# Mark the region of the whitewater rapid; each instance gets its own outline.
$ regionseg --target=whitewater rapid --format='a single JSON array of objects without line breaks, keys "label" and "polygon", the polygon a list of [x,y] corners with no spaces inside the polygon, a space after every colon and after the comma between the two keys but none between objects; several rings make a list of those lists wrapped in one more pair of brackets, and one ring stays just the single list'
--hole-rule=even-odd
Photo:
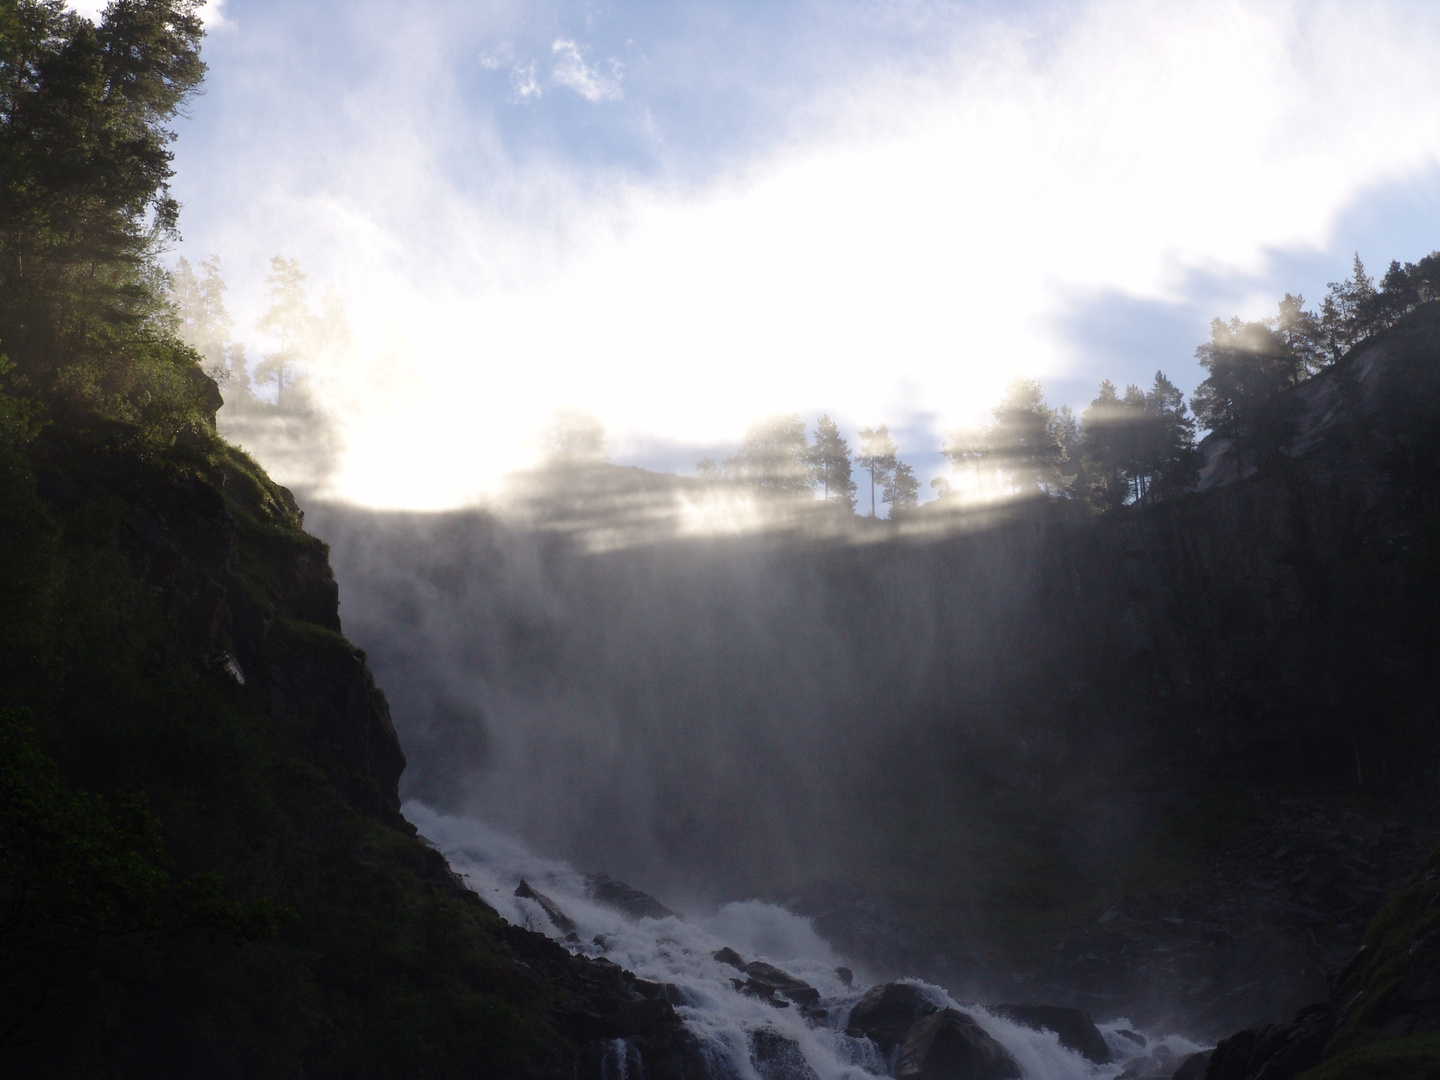
[{"label": "whitewater rapid", "polygon": [[[442,815],[413,800],[403,807],[404,815],[446,856],[457,875],[508,922],[547,935],[578,955],[606,958],[644,979],[676,986],[684,999],[675,1009],[717,1065],[716,1073],[746,1080],[766,1080],[750,1060],[754,1033],[768,1029],[793,1043],[820,1080],[869,1080],[890,1075],[888,1064],[869,1039],[848,1037],[843,1031],[850,1009],[872,984],[858,968],[849,987],[836,970],[847,964],[805,919],[775,905],[755,900],[725,904],[712,914],[631,919],[617,909],[588,898],[586,876],[564,863],[543,857],[474,819]],[[1031,1030],[989,1013],[982,1006],[954,1001],[942,987],[907,978],[938,1006],[966,1012],[1013,1056],[1027,1080],[1114,1080],[1132,1063],[1165,1046],[1179,1059],[1202,1048],[1177,1035],[1149,1038],[1143,1047],[1118,1033],[1131,1025],[1123,1016],[1098,1025],[1116,1062],[1099,1066],[1061,1045],[1053,1032]],[[725,946],[748,960],[764,960],[807,982],[822,994],[817,1007],[829,1013],[823,1021],[807,1021],[796,1007],[780,1009],[735,989],[736,969],[713,958]],[[522,880],[551,900],[576,925],[572,933],[560,930],[538,901],[514,895]],[[622,1080],[630,1074],[625,1043],[616,1039],[608,1074]]]}]

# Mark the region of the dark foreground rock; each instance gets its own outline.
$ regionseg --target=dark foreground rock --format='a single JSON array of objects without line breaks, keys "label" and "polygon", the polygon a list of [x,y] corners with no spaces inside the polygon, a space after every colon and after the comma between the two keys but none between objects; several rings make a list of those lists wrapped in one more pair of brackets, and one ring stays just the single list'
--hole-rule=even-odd
[{"label": "dark foreground rock", "polygon": [[523,879],[514,891],[514,897],[533,900],[541,907],[550,922],[563,933],[572,934],[576,931],[576,924],[552,899],[536,890]]},{"label": "dark foreground rock", "polygon": [[1080,1054],[1095,1064],[1108,1064],[1113,1058],[1103,1036],[1088,1012],[1079,1009],[1048,1005],[1026,1004],[1003,1004],[988,1008],[991,1012],[1033,1030],[1050,1030],[1056,1034],[1061,1045]]},{"label": "dark foreground rock", "polygon": [[897,1080],[1020,1080],[1020,1067],[1004,1048],[983,1030],[970,1016],[953,1009],[945,1009],[925,1017],[913,1025],[901,1046],[896,1071]]},{"label": "dark foreground rock", "polygon": [[586,895],[591,899],[617,909],[633,919],[679,917],[677,913],[667,907],[654,897],[621,881],[614,880],[605,872],[585,875]]},{"label": "dark foreground rock", "polygon": [[847,1024],[846,1033],[854,1037],[869,1037],[885,1054],[903,1042],[918,1021],[937,1012],[938,1007],[928,999],[920,988],[909,984],[885,983],[871,988],[852,1009]]},{"label": "dark foreground rock", "polygon": [[819,1080],[818,1076],[805,1060],[798,1046],[775,1029],[766,1027],[751,1031],[748,1038],[752,1065],[763,1080]]},{"label": "dark foreground rock", "polygon": [[1319,1004],[1302,1010],[1290,1024],[1273,1024],[1240,1032],[1220,1042],[1212,1053],[1205,1074],[1206,1080],[1292,1080],[1321,1062],[1325,1048],[1335,1030],[1335,1013],[1329,1004]]}]

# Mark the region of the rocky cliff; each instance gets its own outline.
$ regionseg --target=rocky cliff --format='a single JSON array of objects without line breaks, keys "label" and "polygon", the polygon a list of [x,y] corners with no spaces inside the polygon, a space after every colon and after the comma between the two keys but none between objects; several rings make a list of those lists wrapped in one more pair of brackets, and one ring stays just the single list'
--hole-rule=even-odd
[{"label": "rocky cliff", "polygon": [[0,1059],[9,1075],[338,1077],[599,1075],[604,1040],[627,1036],[660,1074],[694,1075],[694,1047],[672,1009],[616,967],[575,958],[546,939],[507,925],[457,881],[440,855],[400,816],[397,784],[405,764],[385,700],[359,651],[343,637],[325,545],[305,533],[295,500],[246,457],[202,429],[158,447],[123,425],[74,422],[0,432],[0,548],[6,552],[0,591],[0,900]]}]

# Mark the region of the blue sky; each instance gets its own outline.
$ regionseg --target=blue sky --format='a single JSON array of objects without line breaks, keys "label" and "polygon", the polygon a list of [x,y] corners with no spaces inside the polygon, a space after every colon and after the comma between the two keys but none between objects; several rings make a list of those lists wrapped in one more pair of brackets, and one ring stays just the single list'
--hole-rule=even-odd
[{"label": "blue sky", "polygon": [[220,255],[240,330],[255,356],[267,256],[299,257],[317,290],[336,289],[355,329],[352,346],[316,363],[315,379],[347,430],[346,495],[382,505],[453,505],[534,456],[535,433],[557,408],[587,408],[607,424],[616,460],[685,472],[699,455],[735,445],[749,422],[775,411],[832,412],[846,430],[887,421],[926,480],[944,470],[938,450],[946,429],[982,418],[1006,380],[1020,372],[1042,379],[1053,403],[1084,406],[1099,379],[1148,382],[1158,367],[1189,390],[1200,378],[1192,357],[1212,315],[1265,315],[1285,290],[1317,299],[1359,252],[1373,270],[1440,248],[1440,5],[1405,2],[845,2],[287,2],[228,0],[211,18],[208,89],[181,125],[176,161],[186,256]]}]

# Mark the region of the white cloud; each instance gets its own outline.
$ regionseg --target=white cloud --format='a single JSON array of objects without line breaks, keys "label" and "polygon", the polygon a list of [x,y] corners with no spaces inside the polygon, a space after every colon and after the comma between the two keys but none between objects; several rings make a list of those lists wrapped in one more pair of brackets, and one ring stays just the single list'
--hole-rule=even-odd
[{"label": "white cloud", "polygon": [[[382,504],[441,505],[459,500],[530,453],[530,436],[556,407],[583,406],[606,422],[618,453],[652,439],[698,444],[737,437],[755,416],[779,410],[829,411],[851,426],[933,414],[936,429],[972,419],[1017,370],[1048,378],[1072,371],[1075,352],[1052,328],[1069,297],[1095,289],[1170,301],[1194,271],[1244,275],[1262,271],[1274,251],[1324,248],[1339,214],[1375,187],[1421,176],[1440,162],[1440,11],[1401,4],[1298,3],[1234,0],[1192,4],[1100,1],[1065,10],[1042,29],[997,20],[956,39],[945,61],[881,72],[814,102],[792,141],[701,191],[511,160],[492,131],[464,128],[479,146],[463,186],[444,163],[465,115],[458,101],[417,126],[418,102],[451,101],[443,76],[378,83],[350,104],[361,128],[279,130],[252,170],[212,170],[211,217],[204,231],[186,228],[198,254],[218,250],[231,268],[259,267],[276,250],[300,257],[317,281],[340,285],[363,347],[335,393],[352,438],[345,483],[351,496]],[[237,308],[255,304],[256,284],[231,278]],[[555,54],[589,72],[573,43],[559,40]],[[427,71],[409,43],[396,71]],[[377,390],[384,363],[407,373]]]},{"label": "white cloud", "polygon": [[558,59],[551,73],[552,82],[573,90],[588,101],[595,103],[622,99],[624,95],[621,85],[622,63],[612,58],[607,62],[611,73],[607,76],[597,68],[587,65],[576,42],[564,39],[553,42],[552,51]]}]

